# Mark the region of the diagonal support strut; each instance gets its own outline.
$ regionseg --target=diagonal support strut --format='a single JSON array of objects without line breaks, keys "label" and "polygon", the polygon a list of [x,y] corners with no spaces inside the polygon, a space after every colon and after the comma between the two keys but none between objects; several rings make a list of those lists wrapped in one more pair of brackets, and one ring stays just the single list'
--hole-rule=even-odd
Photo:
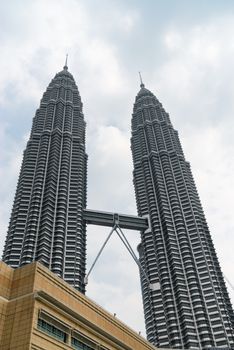
[{"label": "diagonal support strut", "polygon": [[107,243],[110,239],[113,233],[116,232],[118,236],[124,245],[135,262],[138,266],[139,269],[146,280],[148,285],[149,285],[149,289],[153,290],[157,290],[158,288],[157,284],[155,283],[151,283],[145,271],[140,263],[140,262],[136,255],[127,239],[119,225],[119,219],[117,215],[115,219],[114,225],[111,230],[106,239],[101,247],[88,272],[84,278],[84,282],[86,286],[88,283],[88,278],[105,247]]}]

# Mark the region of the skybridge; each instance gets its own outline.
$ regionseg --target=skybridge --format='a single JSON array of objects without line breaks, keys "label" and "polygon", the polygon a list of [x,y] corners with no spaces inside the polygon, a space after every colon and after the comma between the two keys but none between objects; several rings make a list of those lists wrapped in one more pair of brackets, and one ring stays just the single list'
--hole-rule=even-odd
[{"label": "skybridge", "polygon": [[120,227],[124,229],[134,230],[139,231],[144,231],[149,228],[148,218],[146,217],[142,217],[130,215],[115,213],[85,209],[83,212],[83,217],[87,224],[97,225],[109,227],[112,227],[117,224]]},{"label": "skybridge", "polygon": [[85,209],[83,212],[83,217],[87,225],[88,224],[97,225],[102,226],[111,227],[111,230],[103,244],[100,249],[89,270],[84,279],[84,283],[88,285],[88,278],[95,265],[106,245],[109,240],[114,232],[116,233],[128,251],[135,262],[138,266],[141,273],[142,277],[146,280],[150,290],[159,290],[159,283],[151,283],[135,253],[122,229],[134,230],[139,231],[144,231],[150,229],[148,217],[141,217],[130,215],[115,213]]}]

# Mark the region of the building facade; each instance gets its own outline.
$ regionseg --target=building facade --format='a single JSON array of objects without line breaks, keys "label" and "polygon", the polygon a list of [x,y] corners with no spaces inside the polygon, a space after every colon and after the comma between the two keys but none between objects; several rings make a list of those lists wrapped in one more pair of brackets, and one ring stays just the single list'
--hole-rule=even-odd
[{"label": "building facade", "polygon": [[67,63],[62,70],[56,75],[43,95],[39,108],[36,112],[33,122],[30,138],[25,149],[13,207],[3,255],[3,261],[15,268],[35,261],[39,261],[63,279],[84,293],[85,260],[86,252],[86,227],[81,213],[86,206],[86,186],[87,156],[85,150],[85,124],[79,92],[73,77],[68,71]]},{"label": "building facade", "polygon": [[154,95],[142,84],[134,105],[132,120],[132,133],[131,144],[134,167],[133,175],[138,212],[140,216],[148,215],[150,220],[150,228],[142,233],[141,242],[139,248],[140,260],[150,281],[158,286],[155,290],[150,290],[142,274],[141,279],[146,328],[148,340],[157,346],[187,349],[234,349],[234,315],[230,301],[213,244],[189,165],[184,156],[177,131],[173,128],[168,114]]},{"label": "building facade", "polygon": [[3,350],[80,350],[156,350],[156,348],[142,337],[117,319],[115,316],[109,313],[50,271],[44,266],[37,262],[32,263],[22,267],[14,269],[0,261],[0,349]]}]

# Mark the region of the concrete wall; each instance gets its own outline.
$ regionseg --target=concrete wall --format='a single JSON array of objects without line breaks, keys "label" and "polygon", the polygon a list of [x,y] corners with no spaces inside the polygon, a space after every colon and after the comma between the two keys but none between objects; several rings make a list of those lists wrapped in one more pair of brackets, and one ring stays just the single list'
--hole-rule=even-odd
[{"label": "concrete wall", "polygon": [[[94,343],[96,348],[100,348],[114,350],[153,350],[155,348],[143,338],[101,307],[76,290],[39,263],[33,263],[14,270],[1,261],[0,264],[0,350],[25,350],[29,349],[38,350],[44,350],[71,349],[71,336],[76,332],[80,334]],[[46,315],[66,328],[67,338],[65,342],[59,340],[54,338],[38,328],[38,317],[43,314]]]}]

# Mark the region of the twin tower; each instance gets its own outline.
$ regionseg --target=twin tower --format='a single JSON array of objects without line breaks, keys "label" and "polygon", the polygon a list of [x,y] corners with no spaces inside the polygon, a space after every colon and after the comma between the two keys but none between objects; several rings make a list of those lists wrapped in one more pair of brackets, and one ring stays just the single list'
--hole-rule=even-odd
[{"label": "twin tower", "polygon": [[[141,231],[141,243],[139,247],[139,259],[144,271],[141,275],[141,281],[147,337],[150,342],[159,347],[181,349],[234,349],[234,314],[213,244],[192,175],[189,163],[185,159],[177,131],[173,128],[168,114],[154,95],[142,83],[134,104],[132,119],[132,132],[131,145],[134,168],[133,174],[138,213],[140,217],[149,217],[148,228]],[[3,255],[3,261],[15,268],[37,260],[83,293],[85,289],[84,281],[86,264],[86,221],[85,217],[87,178],[87,156],[85,148],[85,124],[79,91],[66,63],[63,70],[55,75],[43,96],[34,118],[30,136],[24,154]],[[156,288],[150,289],[147,280],[154,284]]]}]

